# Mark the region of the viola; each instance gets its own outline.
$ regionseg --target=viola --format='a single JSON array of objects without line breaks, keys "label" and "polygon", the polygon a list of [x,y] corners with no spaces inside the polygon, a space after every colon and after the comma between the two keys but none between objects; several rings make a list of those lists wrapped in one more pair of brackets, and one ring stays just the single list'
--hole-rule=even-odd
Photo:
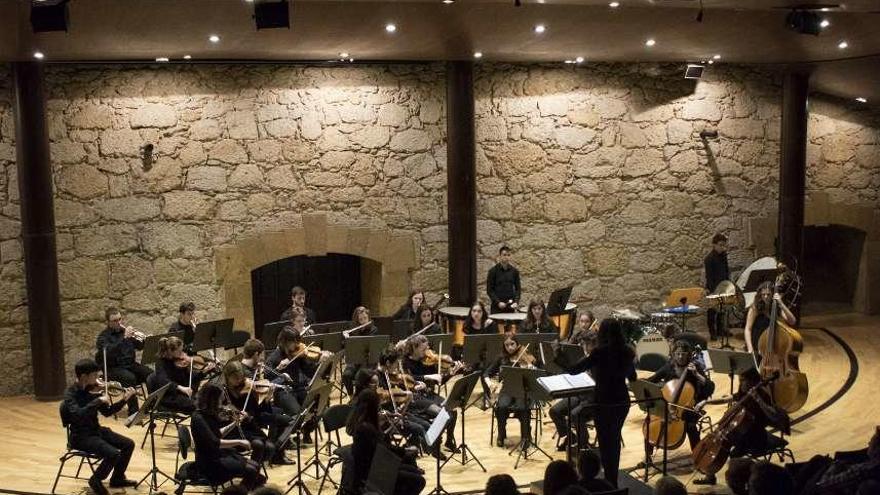
[{"label": "viola", "polygon": [[[798,369],[798,356],[803,350],[803,339],[800,333],[786,323],[783,319],[778,317],[778,304],[774,296],[772,302],[769,328],[760,337],[758,343],[758,352],[762,357],[759,370],[762,377],[768,377],[778,373],[779,377],[771,386],[771,393],[774,403],[780,408],[789,413],[799,410],[803,406],[807,399],[809,391],[807,376]],[[774,295],[778,293],[774,285]]]}]

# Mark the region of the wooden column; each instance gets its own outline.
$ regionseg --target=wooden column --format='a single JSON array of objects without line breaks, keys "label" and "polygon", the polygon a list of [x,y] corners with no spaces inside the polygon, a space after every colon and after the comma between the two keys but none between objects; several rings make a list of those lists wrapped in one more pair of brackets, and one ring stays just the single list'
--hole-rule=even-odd
[{"label": "wooden column", "polygon": [[777,258],[787,264],[794,270],[802,271],[804,214],[808,104],[809,74],[805,72],[790,71],[784,76],[783,91],[780,154]]},{"label": "wooden column", "polygon": [[52,176],[43,82],[42,64],[33,62],[13,63],[13,75],[15,90],[15,123],[18,182],[20,194],[21,224],[27,288],[28,310],[34,390],[37,400],[56,400],[62,396],[66,385],[66,373],[60,307],[53,201]]},{"label": "wooden column", "polygon": [[469,306],[477,299],[476,248],[476,185],[473,76],[473,62],[448,62],[447,67],[447,188],[449,283],[450,305]]}]

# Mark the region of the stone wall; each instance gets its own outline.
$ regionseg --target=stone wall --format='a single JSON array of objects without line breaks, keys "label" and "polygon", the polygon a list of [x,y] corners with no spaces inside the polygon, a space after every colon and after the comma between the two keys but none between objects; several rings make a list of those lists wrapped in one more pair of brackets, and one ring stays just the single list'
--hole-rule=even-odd
[{"label": "stone wall", "polygon": [[[768,75],[741,68],[723,67],[707,71],[700,83],[682,80],[680,65],[608,65],[581,66],[496,66],[478,71],[477,114],[480,267],[484,274],[501,244],[511,245],[523,273],[525,297],[545,297],[555,288],[574,285],[573,301],[607,312],[610,308],[655,303],[672,288],[701,286],[702,258],[715,232],[725,231],[731,238],[733,267],[752,261],[752,253],[746,241],[746,219],[775,209],[780,116],[779,89]],[[702,129],[718,129],[719,139],[705,142],[698,137]]]}]

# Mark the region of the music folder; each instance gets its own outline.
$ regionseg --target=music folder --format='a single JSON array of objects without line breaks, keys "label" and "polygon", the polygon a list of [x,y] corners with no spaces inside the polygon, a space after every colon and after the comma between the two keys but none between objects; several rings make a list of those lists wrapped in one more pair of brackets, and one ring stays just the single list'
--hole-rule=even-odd
[{"label": "music folder", "polygon": [[537,378],[538,383],[552,396],[556,396],[563,393],[569,392],[580,391],[595,387],[595,382],[590,375],[585,372],[577,375],[565,374],[561,374],[541,377]]}]

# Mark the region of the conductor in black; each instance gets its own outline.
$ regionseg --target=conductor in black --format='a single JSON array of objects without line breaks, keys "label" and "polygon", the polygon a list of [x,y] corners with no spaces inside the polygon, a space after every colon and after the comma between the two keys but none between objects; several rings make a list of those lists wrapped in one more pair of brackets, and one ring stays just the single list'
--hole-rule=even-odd
[{"label": "conductor in black", "polygon": [[510,264],[511,250],[506,244],[499,249],[498,263],[489,270],[487,278],[487,292],[491,302],[490,314],[510,312],[514,311],[521,295],[520,274],[516,267]]},{"label": "conductor in black", "polygon": [[[712,242],[713,248],[707,255],[704,260],[705,278],[706,283],[704,288],[711,294],[722,281],[729,280],[730,276],[727,251],[728,247],[728,237],[722,233],[718,233],[713,236]],[[711,340],[717,340],[721,335],[724,330],[722,323],[723,314],[713,308],[707,309],[707,323]]]}]

